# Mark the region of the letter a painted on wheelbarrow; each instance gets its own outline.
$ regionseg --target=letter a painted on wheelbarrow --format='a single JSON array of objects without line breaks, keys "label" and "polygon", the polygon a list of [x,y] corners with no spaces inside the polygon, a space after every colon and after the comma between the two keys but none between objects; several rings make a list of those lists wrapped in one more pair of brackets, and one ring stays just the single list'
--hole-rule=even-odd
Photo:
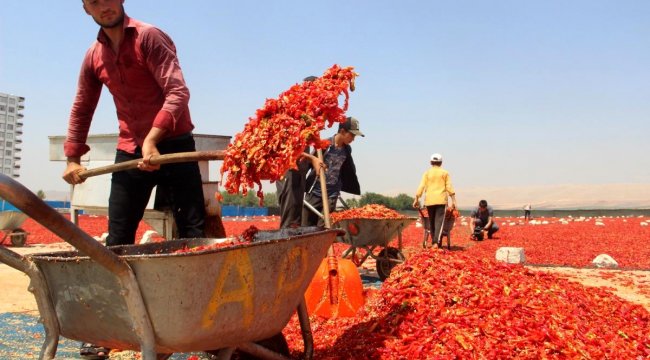
[{"label": "letter a painted on wheelbarrow", "polygon": [[[248,326],[252,323],[254,315],[253,297],[254,287],[254,283],[251,260],[245,251],[230,251],[225,258],[217,277],[215,284],[214,291],[212,295],[202,319],[202,327],[205,329],[210,328],[214,323],[222,306],[228,303],[237,303],[241,304],[242,310],[242,320],[244,325]],[[234,283],[228,283],[228,292],[224,291],[225,283],[232,276],[234,276],[239,286],[233,288]]]}]

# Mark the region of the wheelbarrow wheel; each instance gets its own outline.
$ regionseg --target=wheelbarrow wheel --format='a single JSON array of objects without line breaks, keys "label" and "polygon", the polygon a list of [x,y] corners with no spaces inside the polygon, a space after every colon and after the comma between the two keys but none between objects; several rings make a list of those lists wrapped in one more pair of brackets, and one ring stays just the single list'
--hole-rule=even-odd
[{"label": "wheelbarrow wheel", "polygon": [[[271,337],[257,342],[256,344],[260,345],[272,351],[285,356],[288,357],[290,356],[290,352],[288,344],[285,337],[281,332]],[[240,360],[255,360],[259,359],[259,358],[245,352],[237,350],[232,357],[233,360],[239,359]],[[213,355],[215,359],[218,354],[219,350],[213,351],[207,351],[207,353]]]},{"label": "wheelbarrow wheel", "polygon": [[27,232],[20,228],[18,228],[13,230],[10,234],[11,242],[14,246],[20,247],[24,246],[25,243],[27,238]]},{"label": "wheelbarrow wheel", "polygon": [[376,267],[379,278],[383,281],[389,277],[392,269],[394,267],[398,264],[393,261],[389,260],[395,260],[404,261],[405,259],[404,255],[396,248],[392,247],[388,247],[381,250],[376,261]]}]

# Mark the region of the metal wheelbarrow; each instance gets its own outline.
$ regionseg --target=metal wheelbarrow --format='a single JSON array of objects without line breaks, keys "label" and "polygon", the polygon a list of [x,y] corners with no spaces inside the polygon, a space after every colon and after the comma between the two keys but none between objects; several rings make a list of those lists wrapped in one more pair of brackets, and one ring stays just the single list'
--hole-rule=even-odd
[{"label": "metal wheelbarrow", "polygon": [[143,360],[164,359],[176,352],[211,351],[221,359],[228,359],[236,349],[267,359],[286,359],[282,355],[256,343],[280,333],[297,309],[305,345],[305,358],[312,358],[313,342],[303,295],[326,252],[340,231],[317,228],[304,228],[257,232],[255,242],[224,248],[172,253],[176,250],[215,243],[221,239],[185,239],[139,245],[105,247],[74,225],[20,184],[6,176],[0,174],[0,196],[79,250],[22,256],[4,247],[0,247],[0,261],[28,275],[45,328],[46,338],[41,350],[40,359],[51,359],[55,357],[59,336],[112,348],[141,351]]},{"label": "metal wheelbarrow", "polygon": [[[332,227],[344,230],[346,235],[341,236],[339,241],[351,246],[343,252],[342,258],[350,257],[359,267],[369,256],[376,260],[376,269],[379,277],[382,281],[389,277],[393,267],[405,261],[405,257],[402,252],[402,230],[418,218],[408,218],[398,219],[366,219],[362,218],[344,219],[333,222]],[[389,244],[397,234],[398,240],[398,248],[390,247]],[[376,256],[374,252],[379,247],[382,248]],[[363,253],[359,250],[363,248]],[[359,257],[357,251],[361,253]]]},{"label": "metal wheelbarrow", "polygon": [[442,227],[439,239],[433,239],[433,235],[431,232],[431,224],[428,215],[423,208],[417,208],[420,215],[420,221],[424,229],[423,234],[422,248],[427,248],[427,240],[429,236],[432,238],[432,242],[437,244],[440,249],[442,246],[442,238],[446,237],[447,247],[448,250],[451,250],[451,233],[455,223],[456,219],[456,215],[447,208],[445,210],[445,215],[443,219]]},{"label": "metal wheelbarrow", "polygon": [[8,237],[10,238],[11,244],[19,247],[24,245],[27,239],[28,233],[20,227],[28,217],[26,214],[18,211],[2,211],[0,214],[0,231],[4,232],[4,235],[0,241],[0,245],[4,244]]}]

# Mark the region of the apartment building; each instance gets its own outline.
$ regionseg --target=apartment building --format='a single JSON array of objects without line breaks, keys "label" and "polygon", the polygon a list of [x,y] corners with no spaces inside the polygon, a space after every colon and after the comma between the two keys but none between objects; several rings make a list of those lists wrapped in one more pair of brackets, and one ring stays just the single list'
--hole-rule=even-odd
[{"label": "apartment building", "polygon": [[19,177],[20,164],[21,156],[20,157],[22,140],[20,139],[23,132],[23,117],[22,110],[24,110],[24,97],[16,96],[4,93],[0,93],[0,172],[4,174],[15,178]]}]

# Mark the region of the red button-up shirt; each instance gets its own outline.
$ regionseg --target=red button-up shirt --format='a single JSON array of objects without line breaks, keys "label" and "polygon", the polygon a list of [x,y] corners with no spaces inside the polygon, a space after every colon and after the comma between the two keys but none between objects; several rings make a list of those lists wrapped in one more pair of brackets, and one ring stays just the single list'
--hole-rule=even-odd
[{"label": "red button-up shirt", "polygon": [[124,37],[117,54],[112,50],[109,39],[101,29],[97,38],[84,57],[79,77],[77,93],[72,107],[64,150],[65,156],[74,157],[83,155],[91,149],[86,144],[89,129],[102,89],[105,84],[113,96],[119,124],[119,135],[117,149],[132,153],[140,146],[152,127],[160,128],[166,130],[165,137],[172,137],[190,132],[194,127],[192,123],[188,106],[189,95],[178,60],[174,43],[165,33],[151,25],[124,16]]}]

